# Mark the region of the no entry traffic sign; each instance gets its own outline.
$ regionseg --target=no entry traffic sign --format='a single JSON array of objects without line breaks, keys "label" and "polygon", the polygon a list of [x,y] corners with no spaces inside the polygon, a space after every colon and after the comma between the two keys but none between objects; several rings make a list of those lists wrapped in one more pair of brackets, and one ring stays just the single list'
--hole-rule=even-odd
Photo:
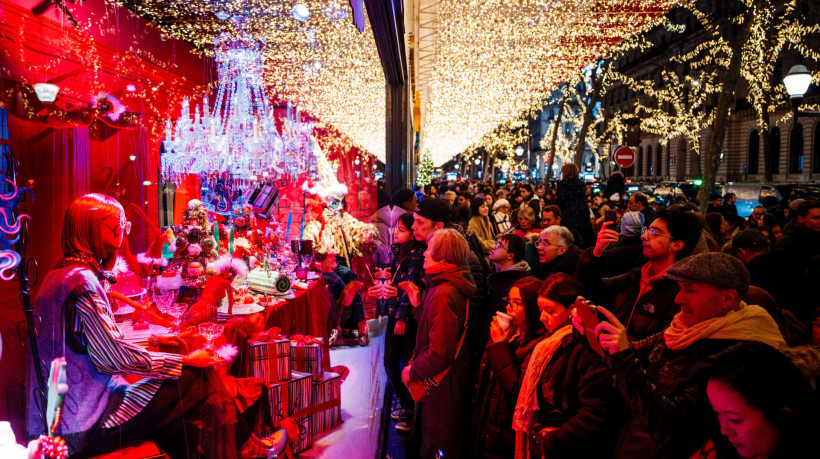
[{"label": "no entry traffic sign", "polygon": [[614,159],[617,165],[623,168],[627,168],[633,165],[635,161],[636,157],[635,152],[629,147],[625,146],[618,148],[614,154]]}]

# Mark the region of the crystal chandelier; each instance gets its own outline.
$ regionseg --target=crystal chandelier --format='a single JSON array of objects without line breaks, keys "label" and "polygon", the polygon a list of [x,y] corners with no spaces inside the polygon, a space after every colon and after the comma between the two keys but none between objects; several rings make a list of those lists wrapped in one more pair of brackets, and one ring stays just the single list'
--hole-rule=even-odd
[{"label": "crystal chandelier", "polygon": [[277,131],[272,108],[265,94],[263,50],[266,41],[241,31],[236,39],[225,33],[215,39],[215,54],[218,67],[219,85],[212,113],[207,95],[203,99],[202,113],[196,104],[192,120],[188,98],[183,100],[181,114],[173,130],[170,120],[166,121],[166,132],[161,159],[162,177],[179,184],[186,174],[197,174],[204,180],[215,175],[248,183],[287,175],[293,179],[315,170],[315,160],[310,153],[313,148],[313,123],[302,122],[298,109],[294,118],[290,101],[282,135]]}]

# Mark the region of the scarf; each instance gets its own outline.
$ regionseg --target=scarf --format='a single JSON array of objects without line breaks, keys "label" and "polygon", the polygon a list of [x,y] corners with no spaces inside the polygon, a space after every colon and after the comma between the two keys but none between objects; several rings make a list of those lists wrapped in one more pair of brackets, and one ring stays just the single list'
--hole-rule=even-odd
[{"label": "scarf", "polygon": [[664,332],[665,345],[670,349],[677,350],[683,349],[702,339],[720,339],[754,341],[766,344],[779,349],[787,346],[775,321],[762,307],[741,302],[737,310],[729,311],[725,316],[712,318],[690,326],[685,325],[680,318],[682,313],[676,314],[671,324]]},{"label": "scarf", "polygon": [[513,423],[513,428],[516,432],[515,459],[529,458],[529,443],[528,439],[534,415],[538,409],[536,393],[542,374],[566,335],[572,333],[572,325],[565,325],[543,340],[534,348],[514,410]]}]

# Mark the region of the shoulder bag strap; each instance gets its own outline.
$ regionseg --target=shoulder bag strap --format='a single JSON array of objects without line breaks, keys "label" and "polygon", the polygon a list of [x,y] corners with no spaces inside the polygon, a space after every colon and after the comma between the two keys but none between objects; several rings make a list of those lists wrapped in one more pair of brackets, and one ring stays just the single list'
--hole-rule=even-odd
[{"label": "shoulder bag strap", "polygon": [[[458,342],[454,360],[458,358],[461,349],[466,335],[467,329],[467,324],[469,316],[469,297],[466,300],[466,313],[464,327],[462,333]],[[446,369],[437,375],[432,379],[432,385],[437,386],[444,378],[450,370],[452,366]]]}]

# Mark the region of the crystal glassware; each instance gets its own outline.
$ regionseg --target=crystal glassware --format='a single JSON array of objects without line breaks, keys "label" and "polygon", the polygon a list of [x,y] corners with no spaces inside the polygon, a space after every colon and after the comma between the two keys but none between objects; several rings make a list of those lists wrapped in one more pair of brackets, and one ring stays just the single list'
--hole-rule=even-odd
[{"label": "crystal glassware", "polygon": [[187,310],[189,306],[187,303],[181,303],[177,302],[168,306],[168,312],[174,319],[173,329],[172,329],[174,333],[178,333],[182,330],[180,328],[181,322],[180,318]]},{"label": "crystal glassware", "polygon": [[198,325],[198,330],[201,335],[206,339],[206,345],[205,349],[207,350],[209,354],[213,354],[214,348],[213,341],[217,338],[222,335],[224,327],[222,324],[215,323],[211,322],[206,322]]},{"label": "crystal glassware", "polygon": [[[171,314],[169,307],[176,301],[178,293],[178,289],[164,289],[154,286],[151,291],[153,301],[157,306],[160,311],[166,314]],[[174,333],[174,328],[166,328],[164,332],[167,333]]]}]

